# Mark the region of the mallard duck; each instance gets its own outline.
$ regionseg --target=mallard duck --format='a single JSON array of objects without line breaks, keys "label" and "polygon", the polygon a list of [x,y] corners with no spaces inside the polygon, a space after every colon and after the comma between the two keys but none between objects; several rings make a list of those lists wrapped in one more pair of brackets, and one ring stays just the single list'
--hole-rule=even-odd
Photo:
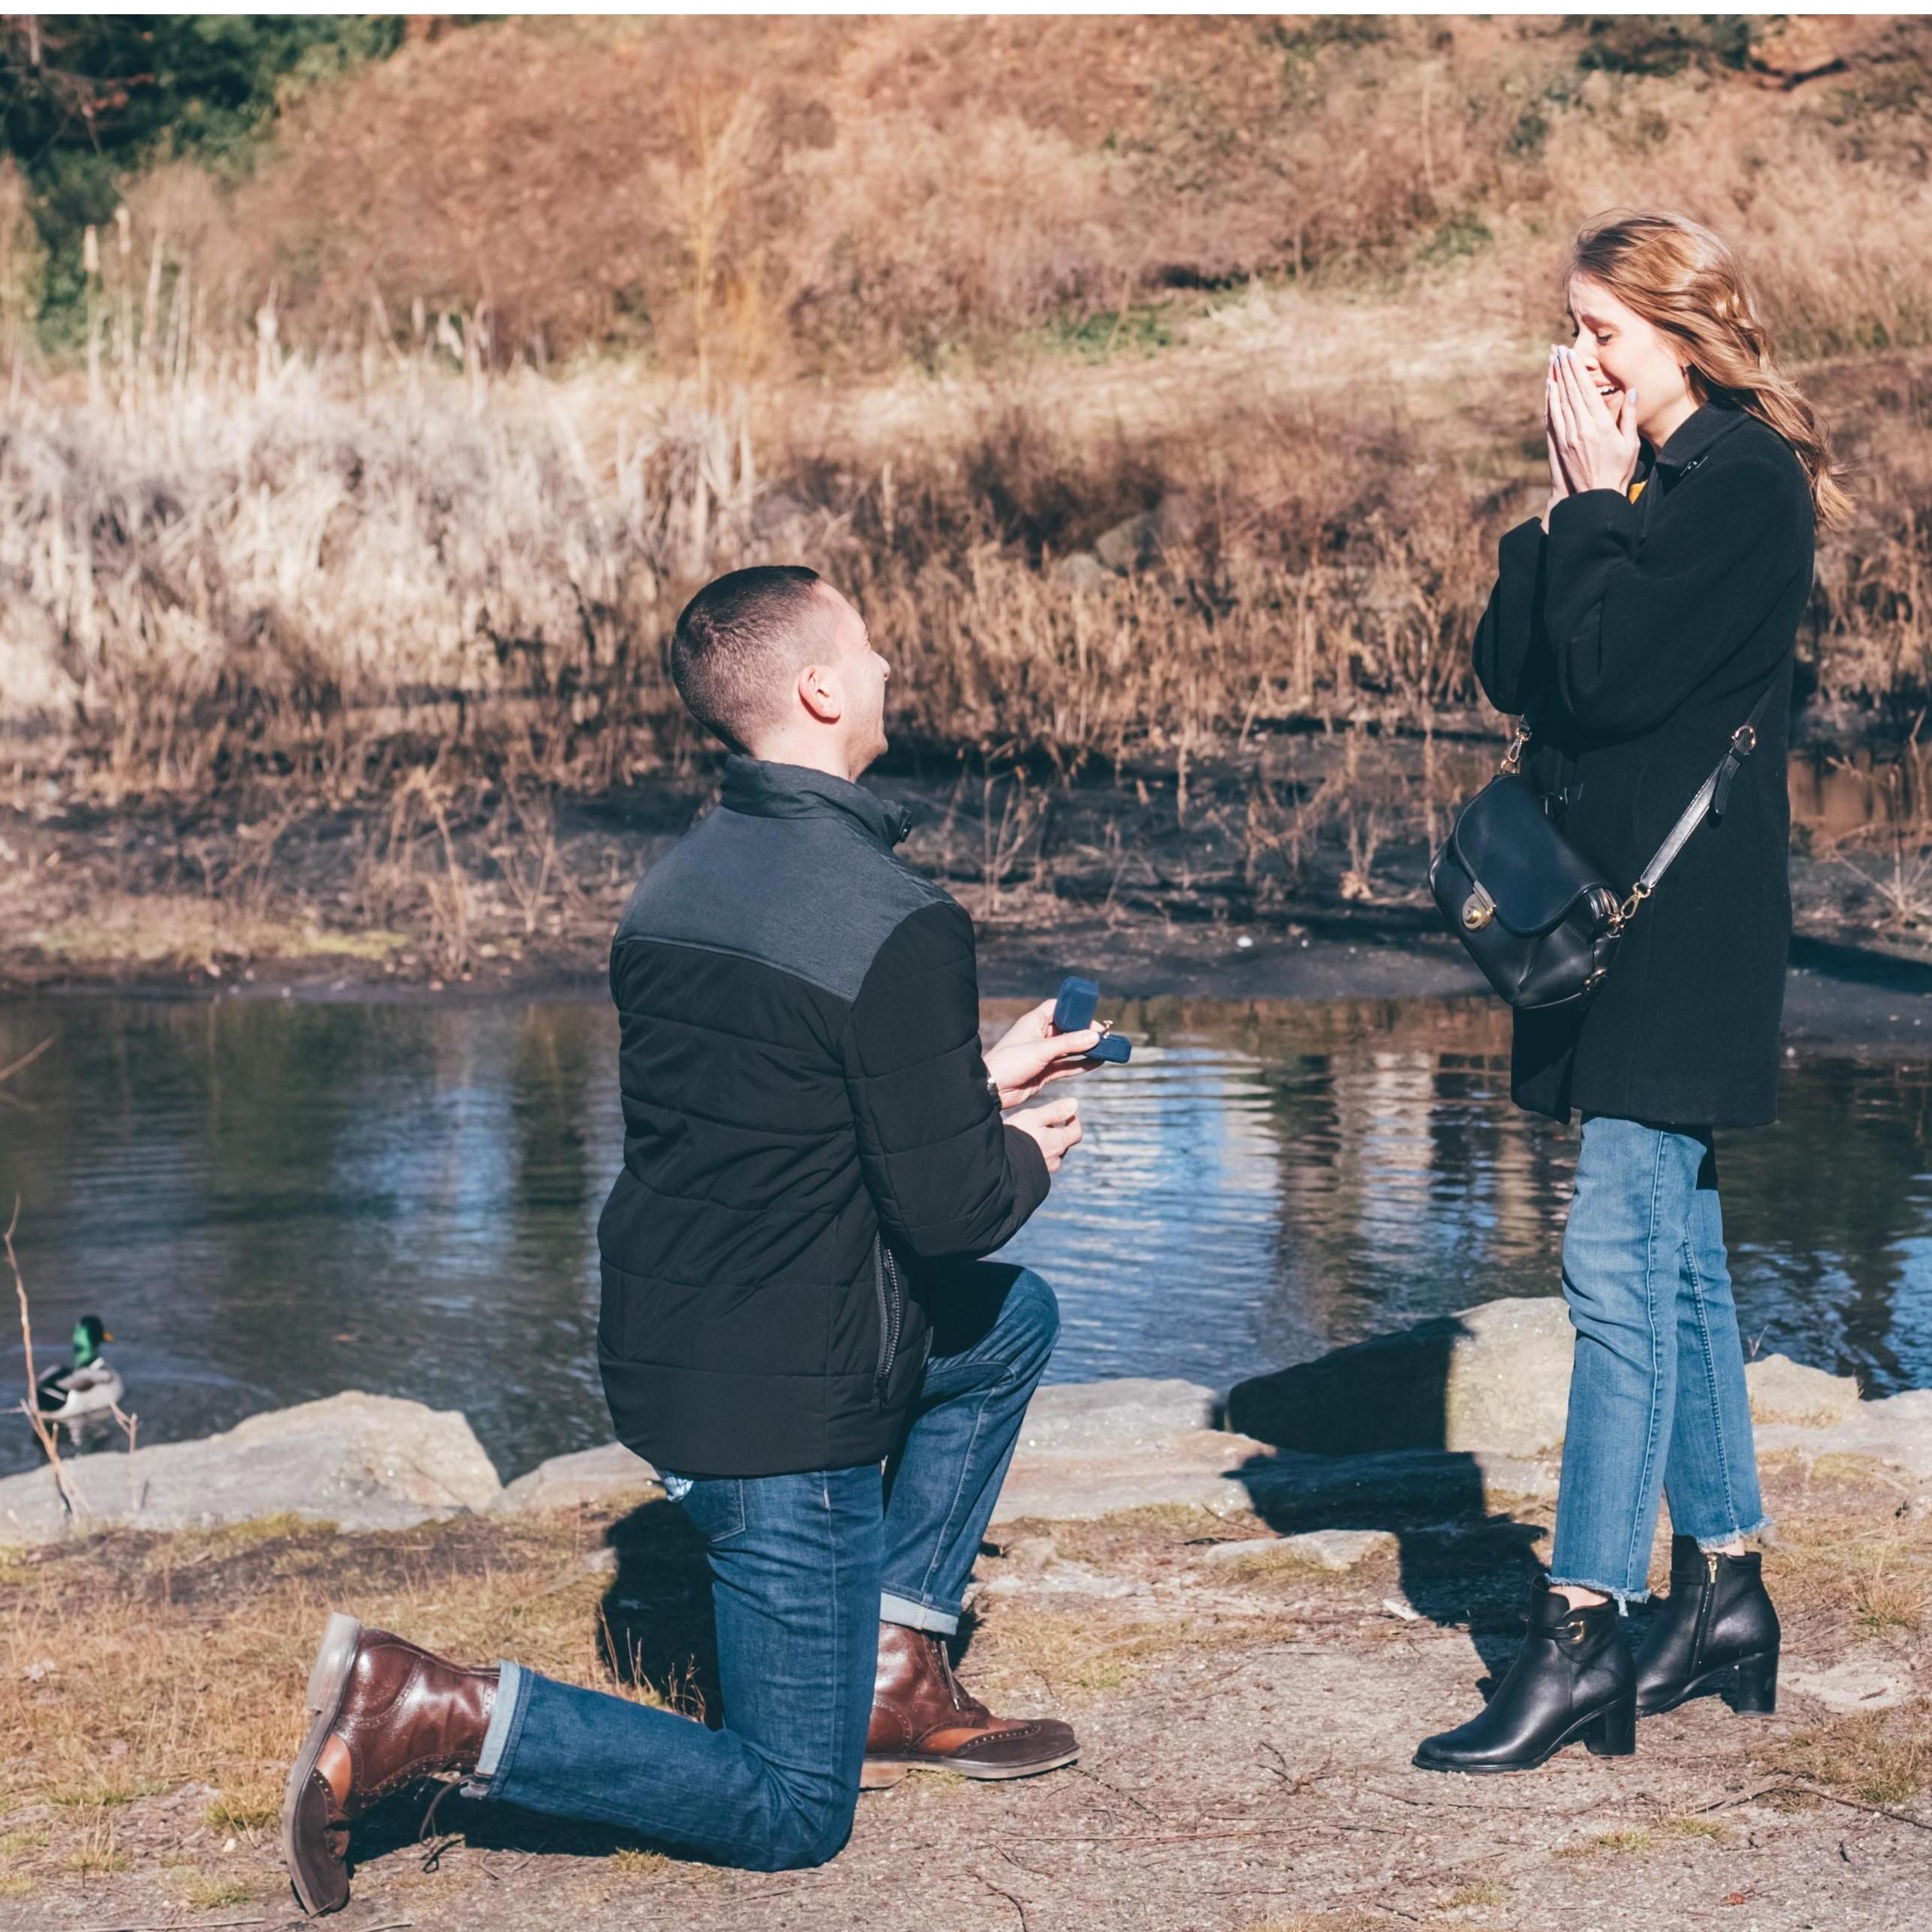
[{"label": "mallard duck", "polygon": [[74,1358],[71,1365],[54,1367],[40,1377],[36,1384],[36,1404],[40,1414],[47,1420],[68,1422],[94,1414],[105,1414],[118,1404],[125,1390],[122,1377],[100,1357],[101,1344],[112,1339],[97,1315],[88,1315],[77,1322],[73,1333]]}]

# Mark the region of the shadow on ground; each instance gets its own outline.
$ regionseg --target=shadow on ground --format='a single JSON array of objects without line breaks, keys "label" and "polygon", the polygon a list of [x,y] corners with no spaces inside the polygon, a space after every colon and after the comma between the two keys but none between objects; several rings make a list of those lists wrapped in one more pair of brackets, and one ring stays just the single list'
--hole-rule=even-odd
[{"label": "shadow on ground", "polygon": [[1235,1384],[1225,1404],[1225,1426],[1281,1451],[1276,1457],[1253,1456],[1238,1471],[1257,1514],[1280,1534],[1330,1529],[1385,1531],[1396,1538],[1403,1594],[1416,1612],[1444,1627],[1467,1629],[1480,1660],[1493,1676],[1513,1654],[1523,1628],[1523,1606],[1540,1567],[1533,1550],[1540,1526],[1490,1506],[1483,1471],[1475,1456],[1447,1448],[1447,1387],[1452,1349],[1467,1331],[1455,1317],[1421,1324],[1405,1336],[1401,1352],[1351,1350]]},{"label": "shadow on ground", "polygon": [[[660,1498],[643,1504],[611,1523],[604,1538],[616,1564],[597,1611],[599,1655],[620,1683],[697,1718],[718,1712],[715,1631],[704,1543],[676,1504]],[[430,1810],[435,1788],[418,1786],[382,1803],[356,1825],[352,1861],[358,1865],[395,1855],[417,1856],[428,1870],[454,1834],[484,1857],[543,1852],[602,1858],[626,1849],[662,1850],[676,1858],[684,1855],[632,1832],[592,1823],[553,1819],[513,1806],[465,1800],[452,1790]]]}]

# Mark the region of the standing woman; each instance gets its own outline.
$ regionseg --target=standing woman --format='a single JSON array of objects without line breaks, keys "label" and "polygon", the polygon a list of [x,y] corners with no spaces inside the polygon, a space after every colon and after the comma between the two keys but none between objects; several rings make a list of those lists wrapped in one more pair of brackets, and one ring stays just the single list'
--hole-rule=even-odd
[{"label": "standing woman", "polygon": [[[1713,1130],[1773,1120],[1790,922],[1786,755],[1795,635],[1812,586],[1814,526],[1847,508],[1816,413],[1775,364],[1754,301],[1731,250],[1709,230],[1678,216],[1643,213],[1603,218],[1576,238],[1566,278],[1571,343],[1552,350],[1544,399],[1552,486],[1548,509],[1501,540],[1498,577],[1474,645],[1478,677],[1498,710],[1530,718],[1527,770],[1570,841],[1613,882],[1634,882],[1729,745],[1748,754],[1652,897],[1636,906],[1602,991],[1585,1007],[1516,1014],[1511,1090],[1520,1107],[1582,1126],[1562,1272],[1576,1340],[1551,1574],[1534,1592],[1526,1641],[1483,1712],[1420,1746],[1418,1766],[1476,1772],[1528,1769],[1579,1738],[1600,1755],[1632,1751],[1636,1718],[1716,1690],[1737,1710],[1769,1712],[1774,1700],[1780,1628],[1748,1538],[1766,1529],[1720,1212]],[[1646,1597],[1653,1532],[1664,1496],[1673,1526],[1670,1592],[1634,1661],[1618,1632],[1621,1610]]]}]

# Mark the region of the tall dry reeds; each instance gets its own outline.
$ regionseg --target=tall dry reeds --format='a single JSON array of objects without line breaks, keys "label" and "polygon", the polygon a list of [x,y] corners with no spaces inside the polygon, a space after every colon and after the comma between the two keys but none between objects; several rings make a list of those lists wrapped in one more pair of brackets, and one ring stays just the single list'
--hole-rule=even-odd
[{"label": "tall dry reeds", "polygon": [[[930,748],[1055,765],[1210,759],[1286,718],[1418,724],[1478,702],[1467,656],[1501,530],[1535,505],[1530,461],[1508,428],[1417,458],[1431,430],[1358,421],[1346,399],[1215,412],[1132,436],[1103,437],[1042,406],[964,418],[946,436],[832,448],[804,440],[776,392],[751,392],[710,410],[588,374],[563,381],[462,367],[428,328],[419,352],[315,362],[274,342],[149,355],[140,315],[108,333],[94,401],[32,391],[8,415],[0,446],[0,727],[17,766],[58,769],[99,794],[204,791],[250,774],[298,778],[305,792],[342,800],[475,754],[539,798],[544,786],[611,787],[695,748],[665,671],[662,644],[685,596],[710,574],[752,561],[807,560],[855,596],[893,662],[896,730]],[[1826,549],[1806,646],[1826,700],[1843,706],[1908,706],[1932,683],[1932,476],[1922,381],[1901,364],[1859,418],[1858,522]],[[166,298],[148,305],[166,344]]]}]

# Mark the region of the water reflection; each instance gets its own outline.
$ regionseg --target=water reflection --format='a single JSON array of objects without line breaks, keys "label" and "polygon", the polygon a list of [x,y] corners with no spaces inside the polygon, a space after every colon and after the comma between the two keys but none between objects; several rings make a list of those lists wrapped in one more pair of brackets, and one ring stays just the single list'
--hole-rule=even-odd
[{"label": "water reflection", "polygon": [[[55,1048],[0,1090],[0,1195],[22,1198],[20,1246],[44,1358],[86,1311],[106,1316],[145,1440],[173,1439],[226,1426],[251,1411],[359,1386],[465,1410],[506,1474],[604,1436],[594,1365],[596,1220],[619,1142],[613,1018],[600,1002],[327,1006],[76,1000],[0,1005],[0,1065],[52,1034]],[[1509,1107],[1505,1016],[1484,1002],[1360,1003],[1318,1006],[1155,1003],[1124,1014],[1136,1056],[1084,1085],[1089,1144],[1059,1180],[1051,1207],[1011,1249],[1056,1282],[1066,1318],[1054,1376],[1176,1375],[1217,1385],[1391,1326],[1498,1295],[1552,1292],[1574,1139]],[[1888,1390],[1932,1383],[1932,1078],[1926,1068],[1817,1058],[1790,1069],[1783,1126],[1721,1143],[1730,1228],[1747,1336]],[[0,1469],[30,1465],[25,1423],[0,1423]],[[0,1372],[20,1385],[20,1348],[0,1349]]]}]

